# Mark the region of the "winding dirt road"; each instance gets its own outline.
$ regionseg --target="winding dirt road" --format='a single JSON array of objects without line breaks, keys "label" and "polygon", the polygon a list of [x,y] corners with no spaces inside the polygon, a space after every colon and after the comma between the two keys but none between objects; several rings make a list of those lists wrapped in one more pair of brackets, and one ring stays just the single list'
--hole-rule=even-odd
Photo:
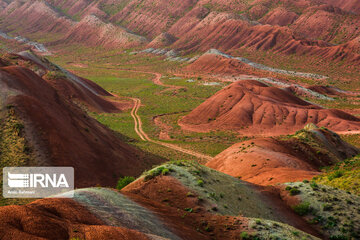
[{"label": "winding dirt road", "polygon": [[[190,150],[182,148],[176,145],[159,141],[151,139],[144,131],[142,127],[142,122],[140,117],[138,114],[138,110],[140,109],[141,105],[141,99],[135,98],[131,98],[134,102],[134,106],[131,112],[131,116],[133,117],[135,125],[135,131],[140,138],[144,141],[146,141],[154,143],[186,154],[194,156],[200,159],[211,160],[212,158],[213,157],[203,154]],[[166,85],[160,81],[162,76],[160,73],[145,72],[132,70],[126,70],[128,71],[146,73],[155,75],[155,78],[152,80],[154,84],[167,87],[171,89],[179,89],[182,87],[170,85]],[[165,89],[168,90],[170,89]]]},{"label": "winding dirt road", "polygon": [[[135,131],[140,138],[144,141],[148,141],[180,152],[194,156],[198,158],[208,160],[208,161],[212,159],[212,157],[207,155],[202,154],[194,151],[182,148],[176,145],[155,140],[151,139],[144,131],[142,127],[142,122],[140,117],[138,114],[138,110],[140,109],[141,105],[141,100],[137,98],[131,98],[134,102],[134,106],[131,112],[131,116],[133,117],[135,125]],[[155,76],[152,80],[154,84],[161,86],[163,86],[169,88],[162,91],[176,90],[182,88],[182,87],[172,85],[168,85],[164,84],[161,80],[162,74],[153,72],[149,72],[133,70],[127,70],[123,69],[126,71],[142,73],[151,74]],[[340,132],[337,134],[351,135],[360,133],[359,131],[354,131],[350,132]]]},{"label": "winding dirt road", "polygon": [[146,141],[146,139],[139,130],[139,122],[141,122],[141,120],[137,113],[141,105],[141,100],[136,98],[132,98],[132,99],[134,102],[134,106],[131,112],[131,116],[133,117],[135,125],[135,131],[140,138],[144,141]]}]

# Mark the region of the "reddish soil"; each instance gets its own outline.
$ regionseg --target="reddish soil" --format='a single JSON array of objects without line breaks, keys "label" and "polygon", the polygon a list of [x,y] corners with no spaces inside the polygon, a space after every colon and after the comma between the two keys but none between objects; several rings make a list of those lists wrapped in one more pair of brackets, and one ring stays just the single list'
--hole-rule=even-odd
[{"label": "reddish soil", "polygon": [[[247,228],[247,219],[242,217],[229,217],[212,214],[206,211],[201,202],[196,195],[187,195],[191,191],[183,186],[177,179],[167,176],[160,176],[147,182],[139,180],[128,186],[121,191],[135,201],[156,213],[176,234],[184,239],[232,239],[237,239],[242,231],[252,232]],[[193,209],[192,213],[185,211],[186,208]],[[209,230],[205,230],[207,226]]]},{"label": "reddish soil", "polygon": [[98,8],[98,3],[90,3],[87,1],[69,1],[64,4],[57,1],[49,1],[48,2],[62,8],[67,9],[67,14],[71,15],[82,16],[81,22],[76,22],[57,11],[44,1],[29,1],[25,2],[15,1],[7,6],[0,14],[6,16],[5,20],[2,24],[4,30],[11,31],[21,29],[21,34],[48,33],[53,34],[53,41],[46,43],[50,45],[76,43],[80,43],[95,46],[101,45],[105,47],[117,48],[122,47],[133,47],[148,43],[145,38],[131,33],[123,28],[110,23],[106,23],[100,19],[106,17],[106,14]]},{"label": "reddish soil", "polygon": [[[58,79],[46,79],[51,85],[54,88],[61,94],[65,97],[73,101],[75,100],[79,101],[87,106],[90,110],[98,112],[108,112],[106,113],[118,112],[132,108],[132,104],[130,101],[120,100],[113,98],[104,98],[105,96],[109,97],[112,95],[101,88],[97,85],[87,79],[79,78],[86,86],[91,86],[91,88],[96,90],[96,93],[79,84],[75,82],[70,81],[66,78]],[[101,94],[96,94],[99,92]]]},{"label": "reddish soil", "polygon": [[162,0],[157,1],[147,0],[144,1],[140,0],[136,0],[130,2],[119,12],[113,16],[110,20],[114,22],[123,22],[126,27],[133,30],[134,28],[139,33],[146,36],[153,38],[157,36],[166,31],[168,27],[175,23],[177,18],[181,17],[187,10],[193,6],[197,2],[194,0],[186,0],[180,1],[170,0],[172,1]]},{"label": "reddish soil", "polygon": [[63,34],[67,32],[72,27],[73,23],[72,21],[62,16],[56,12],[43,1],[28,1],[24,2],[18,1],[14,1],[4,9],[1,14],[6,15],[4,25],[8,30],[21,29],[23,34],[43,32],[50,33],[56,33]]},{"label": "reddish soil", "polygon": [[340,8],[344,10],[352,13],[356,13],[359,14],[360,12],[360,8],[359,4],[357,0],[317,0],[320,2],[326,3]]},{"label": "reddish soil", "polygon": [[[350,12],[357,12],[359,8],[355,0],[344,0],[338,1],[330,0],[302,1],[288,0],[274,1],[262,0],[245,3],[233,0],[229,1],[220,0],[214,1],[204,0],[200,1],[188,0],[179,2],[161,0],[157,1],[141,0],[119,3],[109,0],[100,2],[76,1],[72,0],[64,2],[51,0],[46,0],[51,4],[66,11],[68,15],[82,18],[79,23],[65,17],[43,2],[33,1],[22,3],[15,1],[10,4],[1,1],[5,9],[0,13],[5,18],[2,26],[3,30],[10,31],[20,28],[22,34],[36,33],[41,32],[59,34],[51,44],[74,43],[83,43],[93,46],[100,44],[110,48],[129,47],[149,44],[146,39],[135,35],[123,28],[119,24],[138,34],[148,37],[151,42],[149,46],[158,47],[170,46],[186,53],[198,51],[206,51],[211,48],[234,52],[241,48],[270,51],[277,53],[316,56],[327,60],[344,61],[348,64],[358,64],[360,60],[360,52],[352,50],[353,40],[360,35],[360,17]],[[117,10],[109,15],[105,13],[110,7]],[[264,25],[252,22],[248,18],[260,21]]]},{"label": "reddish soil", "polygon": [[89,239],[118,239],[131,240],[135,239],[144,240],[149,240],[150,238],[141,233],[132,230],[116,227],[105,226],[103,222],[90,213],[87,209],[71,199],[43,199],[24,206],[8,206],[0,208],[0,238],[5,240],[16,239],[60,239],[68,239],[72,238]]},{"label": "reddish soil", "polygon": [[261,22],[265,24],[276,25],[282,26],[286,26],[292,24],[298,17],[299,16],[295,13],[287,10],[283,8],[277,8],[271,11],[263,17],[260,21]]},{"label": "reddish soil", "polygon": [[[353,20],[352,14],[345,13],[341,9],[328,5],[322,5],[320,6],[312,7],[307,9],[294,23],[290,28],[294,30],[297,35],[311,39],[321,39],[327,41],[331,41],[337,38],[336,43],[341,42],[347,42],[353,40],[358,34],[358,29],[360,26],[360,20]],[[343,23],[337,27],[333,27],[340,22]]]},{"label": "reddish soil", "polygon": [[110,23],[106,23],[101,20],[93,15],[90,15],[85,17],[71,29],[65,37],[58,42],[61,43],[84,43],[91,46],[100,46],[106,47],[129,48],[141,45],[147,43],[146,39],[137,35],[133,34],[129,32],[125,29],[114,25]]},{"label": "reddish soil", "polygon": [[234,51],[239,48],[246,48],[254,50],[261,50],[266,51],[270,50],[276,53],[289,54],[294,54],[314,56],[320,56],[325,59],[336,61],[346,60],[349,63],[360,62],[360,55],[348,48],[346,44],[335,46],[330,45],[326,42],[318,40],[310,40],[295,36],[294,31],[286,27],[266,25],[253,25],[242,19],[237,15],[226,13],[218,13],[212,12],[192,29],[183,35],[179,40],[175,42],[173,46],[178,49],[188,52],[201,51],[206,51],[211,48],[215,48],[224,51]]},{"label": "reddish soil", "polygon": [[270,87],[257,81],[249,80],[242,80],[234,83],[217,93],[212,97],[207,100],[189,114],[181,119],[179,123],[183,129],[198,132],[207,132],[222,129],[233,130],[243,134],[260,135],[276,135],[293,133],[297,130],[301,129],[308,123],[313,123],[330,129],[335,131],[360,130],[360,119],[342,111],[333,109],[328,110],[304,101],[290,93],[281,89],[274,87]]},{"label": "reddish soil", "polygon": [[3,57],[3,66],[17,65],[26,68],[30,65],[39,67],[42,70],[37,70],[36,73],[49,83],[52,87],[56,89],[58,93],[72,102],[84,104],[89,109],[96,112],[117,112],[131,108],[131,102],[122,100],[110,99],[111,94],[90,80],[73,75],[68,77],[50,77],[45,74],[55,70],[60,75],[60,70],[56,69],[52,63],[40,60],[36,55],[26,52],[22,52],[18,54],[5,54]]},{"label": "reddish soil", "polygon": [[313,147],[317,144],[310,144],[295,138],[284,139],[278,138],[264,138],[247,141],[236,144],[217,155],[214,159],[207,163],[207,166],[235,177],[239,177],[243,180],[257,184],[264,185],[273,185],[279,183],[302,181],[305,179],[309,180],[320,173],[321,167],[329,166],[358,154],[360,150],[341,140],[340,137],[327,130],[321,129],[315,130],[320,137],[318,141],[318,147]]},{"label": "reddish soil", "polygon": [[311,86],[307,88],[313,91],[317,92],[324,95],[333,96],[352,96],[356,94],[356,93],[351,92],[343,91],[337,88],[329,86],[315,85],[316,86]]},{"label": "reddish soil", "polygon": [[320,173],[318,169],[312,164],[310,164],[303,160],[300,155],[283,145],[279,142],[273,139],[259,139],[251,141],[255,143],[255,147],[251,147],[249,150],[241,151],[242,147],[250,145],[250,141],[236,144],[218,155],[214,159],[207,163],[207,166],[230,175],[252,183],[263,185],[272,185],[278,183],[292,182],[301,181],[305,179],[309,180]]},{"label": "reddish soil", "polygon": [[[252,232],[247,225],[247,219],[242,216],[233,217],[216,215],[212,214],[205,209],[203,202],[199,200],[195,194],[189,195],[190,190],[183,185],[176,179],[170,176],[160,176],[146,182],[142,180],[138,180],[125,188],[121,191],[135,201],[153,211],[165,221],[177,234],[185,239],[193,234],[192,239],[198,239],[198,237],[204,237],[201,239],[238,239],[239,234],[243,231]],[[280,218],[286,220],[287,224],[294,226],[304,231],[317,236],[318,232],[316,231],[284,204],[280,197],[280,193],[278,189],[274,188],[266,188],[254,185],[250,186],[261,195],[259,201],[270,205]],[[193,212],[191,213],[184,211],[185,208],[192,208]],[[199,229],[202,234],[192,232]],[[205,231],[206,226],[210,227],[210,231]],[[162,206],[157,203],[163,203]]]},{"label": "reddish soil", "polygon": [[[86,107],[95,112],[118,112],[123,110],[130,109],[132,105],[130,101],[123,101],[107,98],[113,95],[95,83],[87,79],[73,75],[70,77],[50,77],[45,74],[55,69],[52,63],[40,60],[36,55],[28,52],[22,52],[18,54],[7,54],[3,57],[9,60],[8,62],[3,64],[6,66],[17,65],[24,67],[28,67],[29,63],[42,69],[42,71],[37,71],[37,74],[45,80],[64,97],[74,102],[79,102],[86,105]],[[55,70],[59,73],[58,69]],[[16,58],[13,61],[12,58]]]},{"label": "reddish soil", "polygon": [[196,26],[196,25],[200,23],[203,18],[208,14],[209,14],[209,9],[202,7],[196,7],[192,9],[192,10],[185,14],[185,16],[180,19],[174,25],[173,24],[169,30],[169,33],[179,38]]},{"label": "reddish soil", "polygon": [[[140,179],[123,189],[122,193],[144,207],[156,214],[169,229],[182,239],[202,240],[207,239],[240,239],[241,232],[245,231],[249,233],[254,231],[248,227],[248,219],[241,216],[223,216],[207,212],[203,206],[203,200],[199,200],[195,194],[189,195],[189,190],[176,179],[169,176],[159,176],[146,182]],[[8,206],[0,208],[0,239],[68,239],[72,238],[89,239],[122,239],[127,240],[140,239],[154,239],[139,232],[125,228],[108,226],[82,205],[71,199],[44,199],[22,206]],[[253,190],[258,192],[262,196],[259,201],[263,201],[272,206],[274,212],[288,220],[288,223],[315,235],[319,235],[315,231],[290,209],[284,205],[281,199],[279,190],[272,188],[265,188],[253,186]],[[192,209],[189,213],[185,208]]]},{"label": "reddish soil", "polygon": [[114,186],[119,176],[138,176],[146,169],[163,160],[144,153],[124,143],[110,130],[88,116],[81,110],[56,92],[51,85],[29,70],[23,68],[10,66],[2,68],[0,72],[2,76],[1,80],[5,87],[13,91],[17,91],[17,95],[9,98],[6,103],[15,106],[16,112],[25,123],[26,137],[30,143],[39,165],[52,166],[74,166],[77,187],[85,187],[97,185]]},{"label": "reddish soil", "polygon": [[253,19],[257,20],[264,16],[269,12],[269,8],[263,4],[256,4],[249,10],[248,14],[251,19]]},{"label": "reddish soil", "polygon": [[[289,83],[289,79],[286,75],[278,73],[257,69],[236,59],[230,59],[220,55],[212,54],[202,54],[196,61],[182,69],[179,75],[184,75],[184,74],[188,77],[195,77],[201,74],[216,81],[232,82],[237,81],[238,78],[244,79],[259,78],[274,78],[280,81],[280,82]],[[293,81],[294,85],[299,82]]]},{"label": "reddish soil", "polygon": [[168,46],[175,42],[177,39],[172,35],[168,33],[162,33],[151,41],[147,46],[147,48],[160,48]]},{"label": "reddish soil", "polygon": [[256,71],[250,66],[235,59],[230,59],[219,55],[211,54],[204,54],[198,59],[193,63],[184,68],[186,71],[191,72],[195,71],[200,73],[205,73],[234,74],[252,74]]}]

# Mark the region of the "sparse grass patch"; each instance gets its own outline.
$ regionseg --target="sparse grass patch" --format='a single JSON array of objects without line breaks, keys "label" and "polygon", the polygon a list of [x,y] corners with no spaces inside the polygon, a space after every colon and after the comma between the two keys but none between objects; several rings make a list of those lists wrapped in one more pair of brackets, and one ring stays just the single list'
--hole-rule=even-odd
[{"label": "sparse grass patch", "polygon": [[[5,108],[7,109],[0,112],[0,165],[1,169],[5,167],[17,167],[24,166],[35,165],[34,158],[33,158],[31,149],[26,140],[24,132],[25,127],[21,120],[19,120],[16,114],[16,110],[14,106]],[[27,199],[6,199],[1,196],[0,199],[0,206],[8,205],[13,204],[23,204],[28,203],[33,200]],[[2,191],[2,176],[3,172],[0,170],[0,191]]]},{"label": "sparse grass patch", "polygon": [[63,72],[59,71],[50,71],[45,74],[45,78],[52,80],[56,80],[63,79],[67,78],[67,77]]},{"label": "sparse grass patch", "polygon": [[325,169],[323,174],[314,179],[316,182],[334,187],[357,194],[360,194],[360,155],[353,158],[345,160],[329,168]]},{"label": "sparse grass patch", "polygon": [[148,181],[156,177],[156,176],[163,175],[167,175],[171,172],[169,171],[174,171],[171,169],[169,169],[163,166],[159,166],[161,167],[158,167],[145,173],[145,177],[144,180],[147,181]]}]

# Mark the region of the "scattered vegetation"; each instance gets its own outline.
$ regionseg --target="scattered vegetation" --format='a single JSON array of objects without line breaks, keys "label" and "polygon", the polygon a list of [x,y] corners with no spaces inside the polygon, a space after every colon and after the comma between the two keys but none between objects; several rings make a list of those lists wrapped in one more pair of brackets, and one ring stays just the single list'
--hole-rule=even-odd
[{"label": "scattered vegetation", "polygon": [[[10,167],[27,166],[35,164],[31,149],[26,140],[24,130],[25,127],[21,120],[16,115],[15,107],[11,105],[6,106],[6,110],[0,111],[0,165],[1,169],[5,167]],[[8,205],[13,204],[26,204],[32,200],[26,199],[6,199],[1,196],[0,199],[0,206]],[[0,190],[2,193],[2,185],[3,173],[4,172],[0,171]]]},{"label": "scattered vegetation", "polygon": [[59,71],[48,71],[45,76],[46,79],[55,80],[63,79],[67,77],[66,76],[63,72]]},{"label": "scattered vegetation", "polygon": [[351,192],[355,194],[360,194],[360,154],[350,159],[345,160],[331,167],[324,169],[324,173],[319,176],[314,178],[315,182],[331,186],[347,191]]},{"label": "scattered vegetation", "polygon": [[292,207],[295,212],[301,216],[305,216],[306,215],[310,212],[311,208],[310,207],[310,203],[306,202],[302,202],[304,203],[301,203]]},{"label": "scattered vegetation", "polygon": [[358,207],[360,203],[360,196],[339,189],[324,185],[317,184],[314,182],[305,183],[299,182],[297,183],[286,183],[287,187],[294,188],[299,188],[300,192],[298,197],[301,199],[301,203],[292,207],[295,212],[306,219],[311,224],[318,225],[322,232],[331,239],[360,239],[360,212]]},{"label": "scattered vegetation", "polygon": [[287,192],[288,190],[291,196],[292,196],[300,194],[300,190],[296,187],[292,187],[288,186],[286,188]]},{"label": "scattered vegetation", "polygon": [[144,181],[148,181],[156,177],[156,176],[163,175],[167,175],[171,172],[169,171],[174,171],[171,169],[167,168],[163,166],[159,166],[161,167],[158,167],[145,173]]}]

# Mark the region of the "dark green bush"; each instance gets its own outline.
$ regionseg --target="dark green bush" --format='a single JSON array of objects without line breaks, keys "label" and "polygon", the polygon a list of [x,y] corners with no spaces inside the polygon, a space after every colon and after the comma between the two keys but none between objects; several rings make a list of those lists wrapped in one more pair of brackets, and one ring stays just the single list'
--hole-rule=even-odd
[{"label": "dark green bush", "polygon": [[126,176],[124,177],[119,179],[117,184],[116,189],[120,190],[122,189],[129,184],[135,180],[135,178],[133,177]]},{"label": "dark green bush", "polygon": [[291,196],[294,196],[300,194],[301,191],[300,190],[296,188],[293,188],[289,191]]}]

